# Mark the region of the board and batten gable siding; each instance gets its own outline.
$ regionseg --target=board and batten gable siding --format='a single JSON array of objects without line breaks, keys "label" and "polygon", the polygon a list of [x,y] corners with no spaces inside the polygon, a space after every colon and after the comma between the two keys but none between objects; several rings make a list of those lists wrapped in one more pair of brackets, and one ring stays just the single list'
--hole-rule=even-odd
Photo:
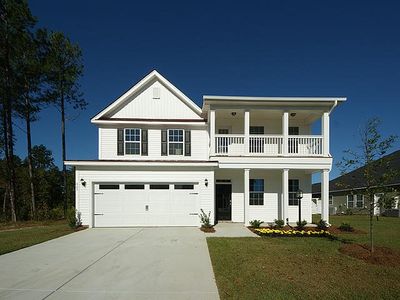
[{"label": "board and batten gable siding", "polygon": [[[137,94],[132,96],[123,106],[114,112],[113,112],[107,117],[114,118],[129,118],[152,119],[201,119],[201,117],[166,87],[158,81],[155,81]],[[159,97],[154,98],[154,89],[158,89]]]},{"label": "board and batten gable siding", "polygon": [[[209,160],[209,135],[206,126],[202,127],[197,126],[189,127],[190,126],[185,127],[174,125],[166,126],[164,124],[162,128],[150,128],[146,127],[148,130],[148,156],[134,155],[117,155],[117,133],[118,129],[123,127],[117,126],[99,127],[99,159],[134,160],[182,160]],[[189,156],[181,155],[183,156],[169,156],[171,155],[163,156],[161,154],[161,130],[166,129],[180,129],[191,130],[191,155]],[[146,128],[139,125],[125,125],[124,128]]]},{"label": "board and batten gable siding", "polygon": [[[114,182],[121,183],[133,183],[137,182],[144,183],[199,183],[199,198],[200,208],[204,210],[207,214],[211,212],[210,219],[214,223],[214,183],[214,171],[196,170],[190,169],[175,171],[170,169],[165,171],[160,170],[160,168],[149,168],[147,169],[135,167],[134,171],[126,167],[111,167],[113,168],[99,167],[76,167],[76,177],[75,181],[76,191],[76,209],[81,213],[82,223],[84,225],[93,226],[93,192],[95,183],[110,183]],[[81,183],[81,178],[87,183],[84,187]],[[208,186],[205,186],[205,178],[209,182]]]}]

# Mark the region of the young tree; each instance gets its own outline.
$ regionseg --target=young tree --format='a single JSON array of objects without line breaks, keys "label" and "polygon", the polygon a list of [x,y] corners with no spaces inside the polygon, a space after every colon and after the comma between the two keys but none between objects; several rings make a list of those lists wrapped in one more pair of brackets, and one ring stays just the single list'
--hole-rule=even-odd
[{"label": "young tree", "polygon": [[379,193],[386,193],[392,190],[388,187],[395,175],[397,171],[391,167],[391,162],[387,155],[397,138],[394,134],[383,138],[379,131],[380,120],[377,118],[372,118],[367,121],[365,125],[360,131],[360,144],[356,150],[348,150],[344,151],[345,155],[337,166],[342,170],[343,174],[361,167],[361,181],[364,187],[364,192],[369,202],[368,208],[369,216],[369,229],[370,249],[371,253],[374,252],[373,225],[374,207],[383,205],[384,197],[380,197],[379,201],[375,201],[375,195]]},{"label": "young tree", "polygon": [[2,109],[2,118],[5,134],[4,138],[5,146],[5,153],[7,164],[7,173],[8,191],[10,199],[11,217],[12,221],[16,222],[16,206],[15,185],[16,173],[15,175],[14,155],[13,124],[12,119],[13,111],[22,89],[21,63],[24,52],[25,41],[30,38],[30,31],[36,23],[35,19],[31,14],[26,1],[8,0],[1,0],[0,5],[0,68],[1,72],[0,81],[0,93]]},{"label": "young tree", "polygon": [[64,211],[65,216],[67,209],[67,172],[65,164],[66,156],[65,118],[66,112],[66,105],[70,104],[73,109],[85,109],[87,104],[83,98],[80,89],[79,80],[83,73],[82,55],[80,47],[72,42],[60,32],[54,32],[49,35],[49,55],[47,63],[48,68],[47,72],[47,79],[50,89],[50,94],[56,106],[61,111],[61,130],[63,170]]}]

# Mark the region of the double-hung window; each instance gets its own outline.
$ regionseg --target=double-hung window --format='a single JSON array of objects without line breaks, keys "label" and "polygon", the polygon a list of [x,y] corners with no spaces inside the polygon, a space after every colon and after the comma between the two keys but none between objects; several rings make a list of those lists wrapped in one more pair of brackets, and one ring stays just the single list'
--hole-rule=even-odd
[{"label": "double-hung window", "polygon": [[356,207],[359,208],[363,208],[364,206],[364,195],[360,194],[356,195]]},{"label": "double-hung window", "polygon": [[125,154],[132,155],[140,155],[141,147],[141,130],[138,128],[129,128],[125,129]]},{"label": "double-hung window", "polygon": [[169,129],[168,132],[168,143],[169,155],[183,155],[184,151],[184,130],[182,129]]},{"label": "double-hung window", "polygon": [[354,195],[347,195],[347,207],[349,208],[353,208],[354,206]]},{"label": "double-hung window", "polygon": [[297,192],[299,189],[299,180],[297,179],[289,179],[289,185],[288,183],[289,193],[289,205],[292,206],[297,206],[299,203],[298,198],[296,197]]},{"label": "double-hung window", "polygon": [[250,203],[248,204],[253,205],[263,205],[264,203],[264,179],[250,179],[250,187],[249,185],[250,191]]}]

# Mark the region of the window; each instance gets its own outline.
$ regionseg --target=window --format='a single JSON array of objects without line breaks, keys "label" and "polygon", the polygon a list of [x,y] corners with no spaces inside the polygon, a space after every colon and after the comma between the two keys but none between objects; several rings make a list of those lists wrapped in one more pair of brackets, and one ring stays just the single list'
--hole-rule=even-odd
[{"label": "window", "polygon": [[183,132],[185,132],[181,129],[171,129],[169,130],[168,131],[168,143],[169,155],[183,155],[184,143]]},{"label": "window", "polygon": [[250,126],[250,132],[249,132],[252,136],[253,134],[256,135],[263,135],[264,133],[264,127],[262,126]]},{"label": "window", "polygon": [[218,134],[229,134],[229,130],[227,129],[218,129]]},{"label": "window", "polygon": [[347,207],[349,208],[353,208],[354,206],[354,195],[347,195]]},{"label": "window", "polygon": [[150,184],[150,189],[159,190],[169,189],[169,185],[167,184],[152,184],[151,186]]},{"label": "window", "polygon": [[299,127],[289,127],[288,130],[288,134],[291,135],[299,135]]},{"label": "window", "polygon": [[176,184],[175,186],[174,184],[174,189],[177,190],[192,190],[194,189],[194,185],[192,184]]},{"label": "window", "polygon": [[289,191],[289,205],[292,206],[296,206],[299,204],[297,199],[296,194],[299,189],[299,180],[297,179],[289,179],[289,187],[288,185]]},{"label": "window", "polygon": [[140,151],[141,131],[139,128],[134,128],[130,129],[125,129],[125,154],[136,155],[140,155]]},{"label": "window", "polygon": [[264,203],[264,179],[250,179],[250,205],[263,205]]},{"label": "window", "polygon": [[119,185],[117,184],[100,184],[99,187],[99,189],[104,190],[108,189],[112,189],[116,190],[119,189]]},{"label": "window", "polygon": [[144,189],[144,185],[142,184],[125,184],[125,188],[126,190],[129,189],[137,190]]},{"label": "window", "polygon": [[359,208],[363,208],[364,206],[364,195],[356,195],[356,207]]},{"label": "window", "polygon": [[333,206],[333,197],[331,194],[329,197],[329,205],[332,206]]}]

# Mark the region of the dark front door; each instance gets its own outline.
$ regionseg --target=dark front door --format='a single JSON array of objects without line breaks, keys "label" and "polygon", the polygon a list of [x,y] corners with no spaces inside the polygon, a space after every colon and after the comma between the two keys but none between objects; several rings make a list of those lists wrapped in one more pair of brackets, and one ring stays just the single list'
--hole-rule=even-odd
[{"label": "dark front door", "polygon": [[232,188],[231,184],[217,184],[216,187],[216,198],[217,216],[217,220],[231,220],[231,200]]}]

